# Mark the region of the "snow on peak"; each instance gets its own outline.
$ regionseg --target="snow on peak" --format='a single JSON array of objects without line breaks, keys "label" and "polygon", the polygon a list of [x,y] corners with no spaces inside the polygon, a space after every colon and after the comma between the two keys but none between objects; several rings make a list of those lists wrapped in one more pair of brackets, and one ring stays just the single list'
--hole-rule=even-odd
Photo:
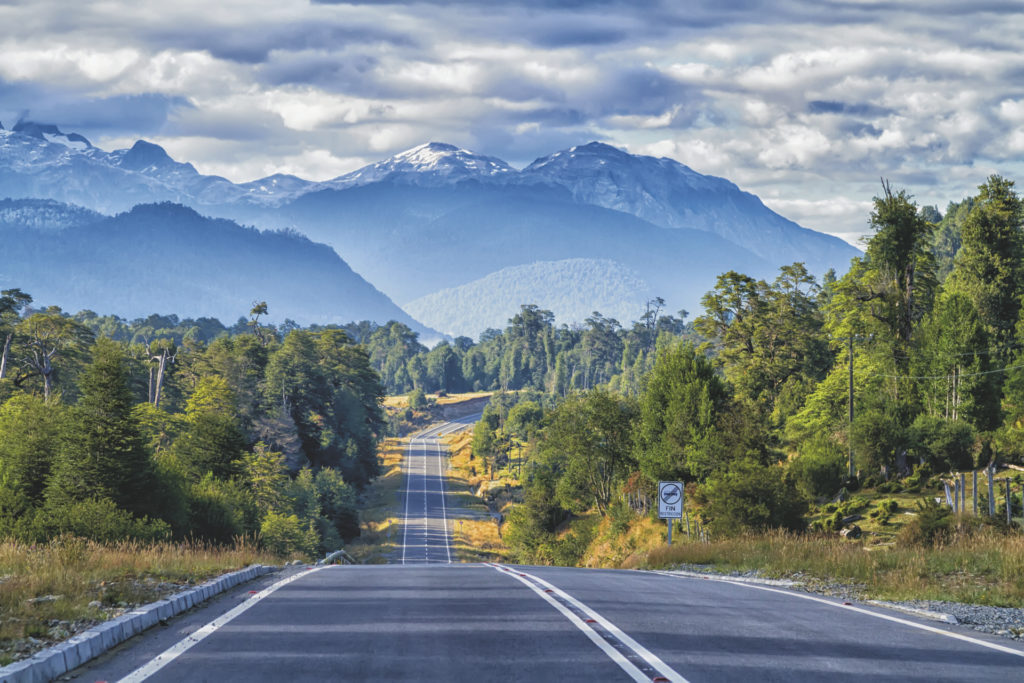
[{"label": "snow on peak", "polygon": [[55,124],[43,124],[22,119],[13,126],[12,131],[49,143],[62,145],[68,148],[81,151],[92,148],[91,143],[82,135],[75,133],[64,134]]},{"label": "snow on peak", "polygon": [[504,161],[495,157],[484,156],[447,143],[437,142],[428,142],[399,153],[389,158],[327,182],[325,186],[340,188],[362,185],[390,178],[399,178],[404,181],[422,185],[436,185],[471,179],[491,179],[512,175],[517,172]]}]

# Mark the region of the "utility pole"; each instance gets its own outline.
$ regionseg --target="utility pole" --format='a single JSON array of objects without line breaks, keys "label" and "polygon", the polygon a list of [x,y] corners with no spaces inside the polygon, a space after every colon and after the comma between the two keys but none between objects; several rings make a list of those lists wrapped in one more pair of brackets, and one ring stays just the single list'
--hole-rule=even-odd
[{"label": "utility pole", "polygon": [[850,335],[848,339],[849,381],[849,400],[848,445],[848,479],[853,480],[855,473],[854,468],[853,445],[853,436],[852,432],[854,415],[854,392],[853,373],[854,369],[853,362],[853,346],[854,336]]}]

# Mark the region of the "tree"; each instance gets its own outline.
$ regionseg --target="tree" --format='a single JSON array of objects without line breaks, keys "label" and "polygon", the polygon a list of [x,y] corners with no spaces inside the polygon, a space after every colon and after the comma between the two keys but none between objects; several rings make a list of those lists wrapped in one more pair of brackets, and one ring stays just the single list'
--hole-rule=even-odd
[{"label": "tree", "polygon": [[22,340],[19,362],[29,373],[14,382],[20,385],[28,376],[37,375],[42,379],[45,400],[49,401],[52,393],[57,359],[76,359],[92,340],[92,334],[88,329],[76,321],[62,315],[58,309],[49,309],[45,312],[33,314],[18,325],[16,331],[17,336]]},{"label": "tree", "polygon": [[43,493],[61,444],[67,416],[67,408],[58,402],[47,403],[35,396],[23,394],[13,397],[0,407],[0,486],[16,493],[33,506],[37,506],[43,502]]},{"label": "tree", "polygon": [[681,344],[659,356],[647,380],[647,388],[640,400],[639,415],[636,431],[635,454],[641,470],[651,481],[678,479],[702,480],[712,471],[726,464],[725,441],[719,427],[721,420],[730,407],[730,399],[727,388],[707,359],[697,353],[690,344]]},{"label": "tree", "polygon": [[227,479],[239,473],[242,465],[241,460],[246,449],[245,437],[237,422],[234,396],[224,379],[217,376],[209,376],[202,379],[186,405],[186,418],[183,433],[176,439],[171,448],[172,456],[187,477],[195,483],[208,473],[217,479]]},{"label": "tree", "polygon": [[962,245],[957,256],[956,267],[950,278],[952,285],[969,297],[996,345],[1005,347],[1013,343],[1013,331],[1020,313],[1021,295],[1024,291],[1024,236],[1021,232],[1021,226],[1024,221],[1024,204],[1013,188],[1015,182],[993,175],[981,186],[961,230]]},{"label": "tree", "polygon": [[23,308],[32,302],[32,297],[16,288],[0,291],[0,380],[4,379],[7,374],[8,360],[11,343],[15,333],[16,325],[20,318],[20,313]]},{"label": "tree", "polygon": [[635,404],[600,389],[584,393],[572,395],[552,411],[549,423],[544,432],[543,454],[549,462],[555,464],[561,475],[557,487],[562,507],[569,509],[577,508],[581,505],[596,505],[599,513],[604,514],[612,499],[616,484],[636,467],[632,454],[632,423],[635,413]]},{"label": "tree", "polygon": [[68,436],[61,448],[46,494],[47,506],[52,508],[93,498],[108,499],[132,514],[157,516],[160,511],[160,498],[154,469],[142,434],[132,412],[133,400],[123,354],[116,342],[101,337],[92,347],[92,361],[86,368],[80,381],[82,396],[71,412]]}]

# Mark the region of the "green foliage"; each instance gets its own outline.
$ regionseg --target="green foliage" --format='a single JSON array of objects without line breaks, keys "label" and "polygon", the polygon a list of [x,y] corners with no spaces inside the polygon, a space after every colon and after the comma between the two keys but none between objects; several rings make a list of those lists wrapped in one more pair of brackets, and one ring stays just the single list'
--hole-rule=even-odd
[{"label": "green foliage", "polygon": [[188,525],[189,535],[220,543],[230,543],[238,537],[253,533],[256,529],[257,509],[251,493],[239,481],[218,479],[209,473],[199,481],[192,485],[189,491],[188,508]]},{"label": "green foliage", "polygon": [[415,388],[408,395],[408,405],[411,410],[422,410],[428,406],[428,401],[424,391],[420,388]]},{"label": "green foliage", "polygon": [[307,558],[311,558],[315,556],[318,550],[319,542],[319,536],[313,522],[303,523],[296,514],[285,514],[271,511],[264,519],[260,528],[260,542],[269,551],[280,556],[301,555]]},{"label": "green foliage", "polygon": [[939,505],[932,499],[924,499],[918,502],[916,516],[901,528],[899,539],[902,543],[907,544],[930,546],[949,538],[954,521],[952,511],[949,507]]},{"label": "green foliage", "polygon": [[792,530],[801,530],[806,526],[803,517],[808,509],[807,503],[790,479],[785,476],[785,470],[778,466],[767,466],[751,460],[741,460],[736,462],[727,470],[712,477],[698,489],[710,527],[715,534],[732,535],[747,531],[761,531],[777,528]]},{"label": "green foliage", "polygon": [[67,434],[53,468],[46,495],[49,507],[65,507],[74,502],[98,498],[111,500],[132,514],[158,516],[160,512],[153,495],[157,482],[153,465],[137,422],[132,413],[133,397],[128,385],[129,377],[119,347],[115,342],[101,338],[94,346],[92,352],[93,360],[84,372],[80,382],[82,397],[71,412]]},{"label": "green foliage", "polygon": [[970,424],[960,421],[952,421],[921,414],[914,421],[911,431],[911,437],[913,444],[912,452],[923,463],[928,465],[931,471],[962,471],[974,468],[974,456],[977,434]]},{"label": "green foliage", "polygon": [[720,429],[723,416],[729,409],[728,390],[708,360],[686,343],[660,355],[647,380],[646,390],[640,399],[639,416],[636,432],[636,457],[640,469],[651,481],[687,479],[703,480],[712,472],[725,467],[730,455],[725,448],[725,438]]},{"label": "green foliage", "polygon": [[632,454],[632,423],[636,410],[634,402],[598,389],[584,393],[571,395],[551,413],[540,455],[559,475],[556,493],[562,507],[581,513],[593,504],[602,515],[607,510],[617,487],[636,466]]},{"label": "green foliage", "polygon": [[166,522],[145,517],[140,519],[121,508],[112,500],[100,498],[71,501],[62,506],[49,506],[41,510],[33,522],[32,529],[37,541],[65,534],[107,543],[130,539],[149,541],[167,540],[171,535],[171,528]]},{"label": "green foliage", "polygon": [[810,499],[834,495],[839,490],[848,472],[847,455],[842,448],[827,436],[819,436],[805,442],[802,446],[799,455],[790,463],[789,470],[799,490]]},{"label": "green foliage", "polygon": [[43,495],[53,464],[57,457],[61,444],[62,433],[67,419],[67,409],[60,403],[47,403],[35,396],[22,394],[16,396],[0,406],[0,486],[22,496],[34,506],[43,503]]}]

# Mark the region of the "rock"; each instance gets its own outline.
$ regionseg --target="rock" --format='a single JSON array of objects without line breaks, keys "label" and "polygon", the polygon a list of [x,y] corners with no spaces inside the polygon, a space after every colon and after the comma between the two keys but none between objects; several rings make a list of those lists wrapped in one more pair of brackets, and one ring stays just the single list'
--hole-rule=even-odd
[{"label": "rock", "polygon": [[94,609],[98,609],[102,608],[102,604],[99,600],[96,600],[89,602],[87,606]]},{"label": "rock", "polygon": [[62,595],[47,595],[29,599],[26,602],[31,605],[45,603],[54,602],[64,596]]},{"label": "rock", "polygon": [[862,533],[861,529],[858,525],[854,524],[852,526],[845,528],[840,531],[840,536],[850,539],[857,539],[861,537]]}]

